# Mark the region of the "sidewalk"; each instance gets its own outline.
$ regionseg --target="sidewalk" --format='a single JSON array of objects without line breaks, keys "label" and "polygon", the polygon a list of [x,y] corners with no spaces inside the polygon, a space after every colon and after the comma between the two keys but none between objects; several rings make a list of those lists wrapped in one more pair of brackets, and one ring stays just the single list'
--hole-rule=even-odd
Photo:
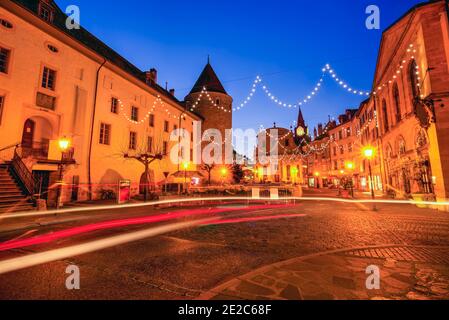
[{"label": "sidewalk", "polygon": [[[298,258],[264,267],[230,281],[202,295],[199,299],[225,300],[232,299],[254,300],[258,299],[267,300],[376,300],[381,299],[410,300],[449,299],[449,247],[429,247],[389,246],[387,247],[374,247],[331,252]],[[378,266],[381,272],[380,281],[380,290],[367,290],[366,285],[367,276],[366,268],[372,265]]]}]

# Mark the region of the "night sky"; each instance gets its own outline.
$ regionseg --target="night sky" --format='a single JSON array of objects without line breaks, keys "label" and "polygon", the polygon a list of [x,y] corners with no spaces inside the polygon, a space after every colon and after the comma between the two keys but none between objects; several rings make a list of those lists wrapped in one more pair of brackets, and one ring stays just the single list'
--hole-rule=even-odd
[{"label": "night sky", "polygon": [[[330,63],[341,77],[353,87],[362,90],[370,90],[382,31],[420,0],[361,0],[281,1],[253,0],[227,1],[135,0],[119,1],[59,0],[56,2],[65,10],[66,5],[77,4],[81,10],[81,24],[91,32],[141,69],[157,68],[159,73],[159,83],[176,89],[176,96],[181,100],[189,92],[203,68],[210,53],[212,65],[237,106],[248,94],[256,75],[261,75],[265,82],[278,97],[290,103],[294,103],[309,93],[321,75],[321,70],[326,63]],[[275,120],[279,126],[287,127],[297,118],[297,110],[275,106],[260,89],[251,102],[241,111],[234,113],[234,128],[258,128],[261,124],[269,128]],[[363,99],[344,91],[328,76],[318,97],[303,108],[304,117],[311,127],[318,122],[327,120],[328,115],[335,117],[349,107],[356,108]],[[365,26],[365,8],[372,4],[379,6],[381,13],[381,30],[367,30]]]}]

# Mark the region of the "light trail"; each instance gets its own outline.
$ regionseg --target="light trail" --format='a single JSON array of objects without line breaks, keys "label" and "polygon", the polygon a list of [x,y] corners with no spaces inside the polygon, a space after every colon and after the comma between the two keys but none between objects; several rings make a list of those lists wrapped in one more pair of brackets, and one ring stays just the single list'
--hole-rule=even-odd
[{"label": "light trail", "polygon": [[219,220],[215,222],[207,222],[203,224],[212,225],[234,224],[240,223],[251,222],[256,222],[260,221],[271,220],[287,218],[293,218],[304,217],[308,215],[302,214],[284,214],[282,215],[267,216],[253,217],[241,218],[227,219]]},{"label": "light trail", "polygon": [[54,261],[61,260],[80,255],[89,253],[132,242],[183,229],[187,229],[206,222],[208,220],[198,220],[191,222],[177,223],[148,229],[123,235],[116,236],[81,244],[34,254],[29,255],[0,262],[0,274],[4,274],[10,272]]},{"label": "light trail", "polygon": [[144,203],[120,205],[116,205],[100,206],[80,208],[45,211],[16,213],[12,214],[0,215],[0,219],[4,220],[8,219],[52,215],[66,214],[84,212],[100,211],[135,208],[151,207],[161,205],[178,205],[182,203],[210,202],[211,201],[260,201],[271,202],[294,201],[319,201],[330,202],[372,204],[370,203],[383,204],[393,204],[416,205],[425,205],[439,207],[449,207],[449,201],[440,202],[424,201],[402,200],[354,200],[326,197],[289,197],[277,199],[244,197],[216,197],[212,198],[198,198],[184,199],[186,198],[166,200]]},{"label": "light trail", "polygon": [[226,224],[232,224],[248,222],[264,221],[276,219],[305,217],[304,213],[295,215],[284,215],[268,216],[245,218],[239,218],[220,220],[213,218],[198,220],[190,222],[178,223],[152,228],[123,235],[116,236],[81,244],[29,255],[4,261],[0,261],[0,275],[11,272],[43,264],[97,251],[133,242],[183,229],[186,229],[198,226]]},{"label": "light trail", "polygon": [[260,206],[255,206],[231,208],[209,209],[187,210],[163,214],[159,215],[125,219],[106,221],[67,229],[26,239],[17,239],[8,241],[0,244],[0,252],[15,249],[53,242],[57,240],[63,239],[100,230],[107,230],[136,225],[149,224],[168,221],[176,219],[201,215],[214,215],[224,213],[230,213],[234,212],[273,209],[285,209],[295,207],[292,205],[258,205]]}]

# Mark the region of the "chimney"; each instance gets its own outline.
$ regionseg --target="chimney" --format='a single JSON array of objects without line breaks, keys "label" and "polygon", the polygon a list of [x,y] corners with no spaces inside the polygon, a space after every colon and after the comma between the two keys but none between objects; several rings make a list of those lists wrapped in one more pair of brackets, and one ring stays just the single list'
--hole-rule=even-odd
[{"label": "chimney", "polygon": [[169,93],[173,96],[175,96],[175,88],[174,90],[173,88],[169,90]]},{"label": "chimney", "polygon": [[157,70],[153,68],[149,70],[151,71],[146,71],[145,74],[147,84],[156,84],[157,82]]}]

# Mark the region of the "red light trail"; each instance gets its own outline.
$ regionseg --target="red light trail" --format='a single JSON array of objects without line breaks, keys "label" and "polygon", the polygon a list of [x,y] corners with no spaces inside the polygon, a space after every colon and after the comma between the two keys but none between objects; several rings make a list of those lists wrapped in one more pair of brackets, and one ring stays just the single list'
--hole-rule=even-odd
[{"label": "red light trail", "polygon": [[214,215],[222,213],[229,213],[243,211],[251,211],[269,209],[283,209],[291,207],[295,205],[261,205],[257,206],[231,208],[188,210],[159,215],[109,221],[101,222],[73,228],[37,236],[32,238],[8,241],[0,244],[0,252],[8,250],[27,247],[36,245],[43,244],[70,237],[96,231],[113,229],[130,226],[157,223],[182,218],[201,215]]}]

